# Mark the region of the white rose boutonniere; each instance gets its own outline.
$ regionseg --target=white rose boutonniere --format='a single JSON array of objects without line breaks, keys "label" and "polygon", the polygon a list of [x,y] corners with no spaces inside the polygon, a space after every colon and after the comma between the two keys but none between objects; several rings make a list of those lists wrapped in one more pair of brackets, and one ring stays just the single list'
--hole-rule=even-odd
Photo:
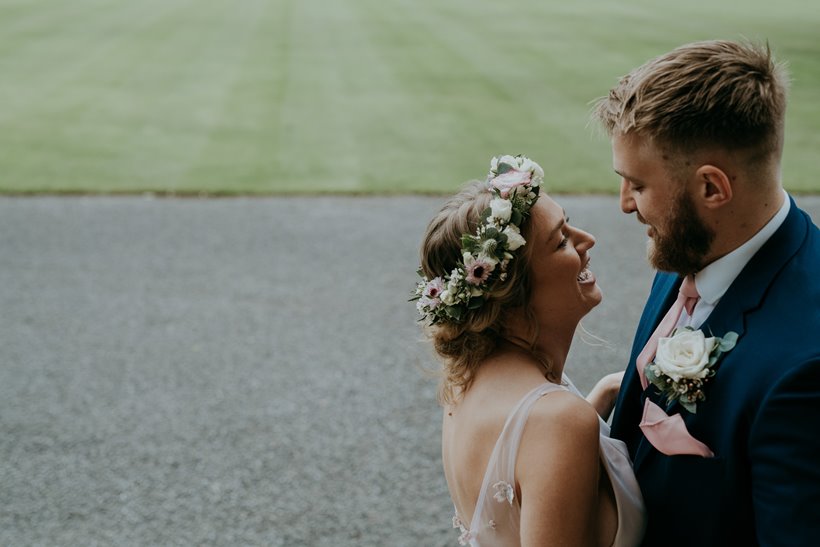
[{"label": "white rose boutonniere", "polygon": [[716,374],[714,367],[722,354],[734,348],[738,337],[736,333],[730,332],[722,337],[706,337],[702,331],[688,327],[681,329],[676,329],[670,337],[660,339],[654,360],[645,368],[646,379],[656,386],[669,402],[679,401],[684,408],[692,413],[696,413],[697,402],[705,400],[704,385]]}]

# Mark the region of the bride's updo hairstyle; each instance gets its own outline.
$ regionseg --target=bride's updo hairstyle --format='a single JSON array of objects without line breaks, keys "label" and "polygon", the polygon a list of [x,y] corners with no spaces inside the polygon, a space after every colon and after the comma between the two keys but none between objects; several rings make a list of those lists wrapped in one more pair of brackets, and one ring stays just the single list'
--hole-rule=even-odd
[{"label": "bride's updo hairstyle", "polygon": [[[524,242],[531,240],[532,226],[527,213],[537,198],[538,187],[521,187],[519,193],[490,188],[487,181],[472,181],[446,202],[439,212],[429,223],[420,248],[420,274],[424,278],[417,290],[423,304],[431,302],[424,296],[437,297],[435,306],[422,308],[419,304],[419,311],[426,315],[425,330],[442,362],[443,367],[439,387],[439,401],[443,404],[454,402],[470,387],[479,364],[488,357],[508,334],[505,329],[506,312],[516,309],[534,319],[529,303],[531,288],[530,266],[532,247]],[[499,241],[496,256],[505,258],[494,267],[492,279],[485,271],[483,281],[477,282],[476,264],[487,248],[486,226],[496,227],[505,234],[514,231],[509,240],[492,232]],[[445,302],[454,303],[443,292],[447,290],[473,293],[460,307],[456,319],[444,312]],[[502,200],[513,204],[512,221],[507,213],[507,224],[493,220],[498,208],[503,208]],[[479,259],[465,256],[465,234],[478,234],[473,254]],[[532,348],[537,334],[535,320],[529,320],[534,332],[524,334]],[[488,220],[488,208],[492,211]]]}]

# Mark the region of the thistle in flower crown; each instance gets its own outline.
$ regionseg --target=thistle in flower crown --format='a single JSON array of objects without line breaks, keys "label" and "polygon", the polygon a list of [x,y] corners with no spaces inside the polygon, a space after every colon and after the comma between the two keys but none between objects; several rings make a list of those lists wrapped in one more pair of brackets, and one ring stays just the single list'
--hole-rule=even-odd
[{"label": "thistle in flower crown", "polygon": [[513,253],[527,243],[521,234],[520,226],[529,215],[529,211],[537,200],[544,173],[537,163],[521,155],[513,156],[506,155],[492,158],[490,171],[487,177],[487,190],[495,196],[481,215],[479,225],[474,234],[462,234],[461,253],[462,259],[448,275],[428,279],[420,269],[418,273],[423,278],[417,285],[410,301],[415,301],[422,320],[429,320],[431,326],[440,322],[461,323],[470,311],[480,309],[492,289],[507,278],[507,266],[515,257]]}]

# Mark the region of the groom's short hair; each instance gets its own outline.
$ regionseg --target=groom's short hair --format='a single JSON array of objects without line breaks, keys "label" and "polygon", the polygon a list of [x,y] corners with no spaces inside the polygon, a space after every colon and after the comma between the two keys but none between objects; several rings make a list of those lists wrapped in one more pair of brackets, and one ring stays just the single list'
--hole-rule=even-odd
[{"label": "groom's short hair", "polygon": [[610,136],[634,133],[650,138],[662,147],[675,151],[694,151],[717,147],[729,150],[744,150],[750,152],[750,159],[764,160],[779,159],[782,152],[788,76],[784,65],[775,61],[768,46],[728,41],[704,41],[684,45],[651,60],[627,74],[608,94],[597,102],[594,112]]}]

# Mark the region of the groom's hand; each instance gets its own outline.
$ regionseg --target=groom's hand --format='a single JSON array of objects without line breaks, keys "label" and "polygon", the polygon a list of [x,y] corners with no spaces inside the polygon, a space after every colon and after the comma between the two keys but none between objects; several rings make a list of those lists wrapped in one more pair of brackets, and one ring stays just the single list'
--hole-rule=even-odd
[{"label": "groom's hand", "polygon": [[607,420],[614,407],[615,402],[625,373],[621,370],[620,372],[612,373],[605,376],[600,380],[596,384],[590,392],[586,399],[596,410],[603,420]]}]

